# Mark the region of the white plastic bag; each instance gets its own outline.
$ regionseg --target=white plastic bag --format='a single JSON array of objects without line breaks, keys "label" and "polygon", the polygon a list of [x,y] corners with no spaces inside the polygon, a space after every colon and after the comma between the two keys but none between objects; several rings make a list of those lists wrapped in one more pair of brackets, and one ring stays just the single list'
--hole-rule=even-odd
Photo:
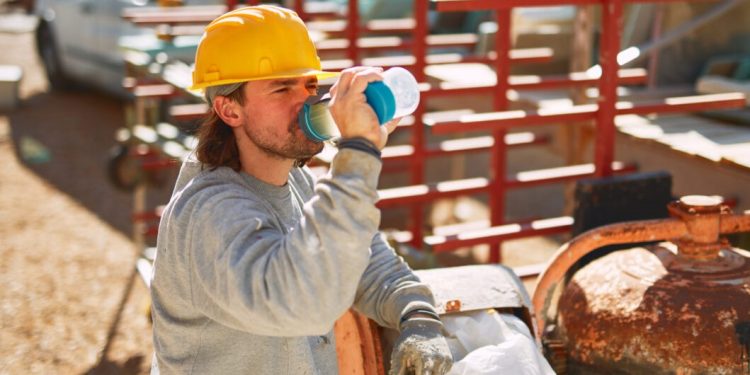
[{"label": "white plastic bag", "polygon": [[447,339],[454,358],[454,364],[448,375],[469,375],[502,374],[525,375],[543,375],[554,374],[553,370],[536,346],[527,326],[518,318],[510,314],[502,314],[492,310],[485,310],[444,316],[443,321],[447,331],[452,335]]}]

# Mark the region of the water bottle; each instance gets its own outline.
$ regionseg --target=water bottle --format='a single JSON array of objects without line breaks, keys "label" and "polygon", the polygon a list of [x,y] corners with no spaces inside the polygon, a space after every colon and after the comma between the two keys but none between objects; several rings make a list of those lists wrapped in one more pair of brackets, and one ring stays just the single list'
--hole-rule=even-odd
[{"label": "water bottle", "polygon": [[[407,70],[399,67],[395,67],[383,72],[383,81],[370,82],[364,92],[367,102],[373,109],[378,119],[380,126],[393,119],[409,115],[415,111],[419,103],[420,95],[417,82],[414,76]],[[316,141],[324,141],[341,135],[328,109],[329,94],[322,97],[311,97],[304,105],[299,115],[299,125],[307,137]]]}]

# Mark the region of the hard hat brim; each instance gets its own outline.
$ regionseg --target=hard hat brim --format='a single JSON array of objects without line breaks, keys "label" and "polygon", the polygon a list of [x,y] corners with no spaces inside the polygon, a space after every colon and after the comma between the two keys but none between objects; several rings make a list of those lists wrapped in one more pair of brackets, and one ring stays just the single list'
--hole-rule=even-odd
[{"label": "hard hat brim", "polygon": [[250,79],[245,78],[239,79],[230,79],[207,82],[203,82],[198,84],[194,84],[187,89],[191,91],[202,91],[207,87],[252,81],[276,79],[294,78],[309,77],[314,76],[321,80],[334,77],[337,77],[342,73],[338,72],[331,72],[313,69],[300,69],[298,70],[288,71],[266,76]]}]

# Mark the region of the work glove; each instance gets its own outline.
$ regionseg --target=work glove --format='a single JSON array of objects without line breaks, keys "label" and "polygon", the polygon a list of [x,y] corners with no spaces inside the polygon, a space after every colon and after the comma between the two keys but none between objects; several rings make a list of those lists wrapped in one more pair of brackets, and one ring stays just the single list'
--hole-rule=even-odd
[{"label": "work glove", "polygon": [[443,326],[440,321],[430,318],[415,317],[404,321],[401,325],[400,335],[395,343],[392,355],[389,375],[404,375],[408,374],[425,375],[442,375],[448,372],[452,366],[453,360],[452,355],[443,334]]}]

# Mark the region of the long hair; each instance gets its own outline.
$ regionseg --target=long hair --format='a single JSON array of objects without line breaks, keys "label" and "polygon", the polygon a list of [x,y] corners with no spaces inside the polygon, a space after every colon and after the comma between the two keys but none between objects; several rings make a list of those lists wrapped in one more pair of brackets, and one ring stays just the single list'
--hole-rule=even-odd
[{"label": "long hair", "polygon": [[[239,153],[235,136],[231,127],[225,123],[215,111],[212,106],[214,95],[207,90],[207,98],[210,106],[206,118],[197,131],[198,144],[196,148],[196,157],[202,164],[212,170],[224,166],[239,172],[241,168]],[[224,96],[241,105],[244,105],[245,99],[243,87],[244,83]]]}]

